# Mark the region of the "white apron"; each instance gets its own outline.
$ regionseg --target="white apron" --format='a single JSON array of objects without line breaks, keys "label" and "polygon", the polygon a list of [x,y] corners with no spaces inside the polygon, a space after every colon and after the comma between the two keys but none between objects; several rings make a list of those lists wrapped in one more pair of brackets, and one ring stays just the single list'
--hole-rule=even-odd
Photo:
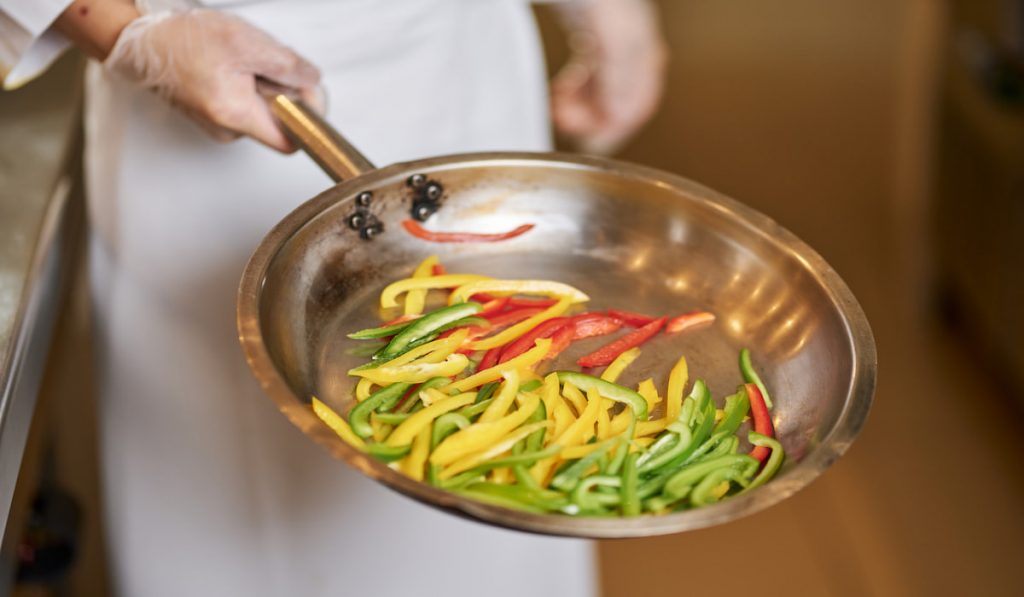
[{"label": "white apron", "polygon": [[[241,356],[234,324],[235,294],[244,263],[263,235],[293,208],[331,184],[305,155],[281,156],[249,140],[220,145],[163,101],[92,68],[87,81],[87,182],[93,234],[90,255],[99,347],[103,489],[115,588],[123,596],[236,596],[403,595],[572,597],[595,594],[591,544],[497,530],[430,510],[371,482],[330,457],[293,428],[258,389]],[[528,5],[518,0],[308,0],[226,5],[296,50],[322,69],[329,100],[328,118],[378,165],[430,155],[479,150],[545,150],[550,145],[541,54]]]}]

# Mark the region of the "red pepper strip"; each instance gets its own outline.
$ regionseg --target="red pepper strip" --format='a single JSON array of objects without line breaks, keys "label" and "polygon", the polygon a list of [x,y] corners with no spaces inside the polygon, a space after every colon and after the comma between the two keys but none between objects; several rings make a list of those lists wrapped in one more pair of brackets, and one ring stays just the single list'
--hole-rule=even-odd
[{"label": "red pepper strip", "polygon": [[435,264],[432,268],[432,275],[435,276],[446,275],[447,271],[445,267],[441,264]]},{"label": "red pepper strip", "polygon": [[[461,327],[453,328],[441,333],[437,338],[438,339],[446,338],[460,330],[467,330],[468,334],[467,335],[466,341],[474,340],[483,336],[493,331],[493,327],[471,326],[467,327]],[[470,350],[468,354],[470,354],[475,351]]]},{"label": "red pepper strip", "polygon": [[565,326],[571,325],[571,318],[565,317],[557,317],[541,323],[525,334],[506,346],[497,363],[503,363],[525,352],[534,346],[535,341],[540,338],[549,338]]},{"label": "red pepper strip", "polygon": [[489,234],[485,233],[451,232],[438,232],[426,230],[415,220],[407,219],[402,222],[404,229],[413,236],[426,241],[445,243],[492,242],[507,240],[520,236],[534,228],[534,224],[525,224],[507,232]]},{"label": "red pepper strip", "polygon": [[577,360],[577,364],[582,367],[590,367],[607,366],[622,353],[645,342],[657,334],[666,323],[667,317],[662,317],[647,324],[612,342],[592,353]]},{"label": "red pepper strip", "polygon": [[420,384],[415,384],[410,387],[402,397],[395,405],[390,412],[395,413],[400,412],[401,407],[413,396],[417,394]]},{"label": "red pepper strip", "polygon": [[495,314],[503,310],[509,303],[509,297],[502,297],[500,298],[495,298],[485,302],[482,307],[482,310],[476,314],[476,316],[485,317],[489,315]]},{"label": "red pepper strip", "polygon": [[422,315],[413,314],[408,315],[403,315],[390,321],[384,323],[377,327],[386,327],[419,318]]},{"label": "red pepper strip", "polygon": [[487,303],[499,299],[493,295],[485,293],[479,293],[472,296],[470,300],[480,303]]},{"label": "red pepper strip", "polygon": [[[744,386],[748,395],[755,431],[765,436],[774,438],[775,436],[773,424],[767,407],[762,394],[755,384],[749,383]],[[762,463],[769,455],[771,451],[767,446],[757,446],[750,452],[750,456]]]},{"label": "red pepper strip", "polygon": [[677,333],[702,324],[713,322],[716,318],[714,314],[704,311],[695,311],[689,313],[683,314],[669,320],[666,326],[666,333]]},{"label": "red pepper strip", "polygon": [[546,308],[552,306],[557,303],[557,299],[541,299],[519,298],[514,297],[509,300],[509,306],[522,307],[535,307]]},{"label": "red pepper strip", "polygon": [[602,313],[584,313],[574,318],[574,334],[573,339],[576,340],[597,336],[610,334],[620,329],[624,323],[620,320],[606,315]]},{"label": "red pepper strip", "polygon": [[632,327],[641,327],[646,325],[655,320],[655,318],[647,315],[613,309],[609,309],[608,314],[610,316],[621,320],[626,324]]},{"label": "red pepper strip", "polygon": [[517,323],[543,311],[543,308],[522,308],[495,314],[484,317],[492,323],[492,329],[499,327],[506,327],[512,324]]},{"label": "red pepper strip", "polygon": [[570,345],[574,339],[575,329],[575,325],[565,325],[552,336],[552,342],[546,358],[550,359],[554,359]]},{"label": "red pepper strip", "polygon": [[496,365],[504,346],[499,346],[489,349],[483,356],[477,368],[477,371],[481,371],[487,369]]}]

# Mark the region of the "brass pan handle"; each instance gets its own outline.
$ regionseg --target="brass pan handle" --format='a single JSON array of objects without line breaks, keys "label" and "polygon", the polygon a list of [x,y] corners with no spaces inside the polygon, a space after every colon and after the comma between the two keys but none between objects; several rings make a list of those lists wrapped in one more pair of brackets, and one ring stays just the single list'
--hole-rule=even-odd
[{"label": "brass pan handle", "polygon": [[375,169],[374,165],[336,130],[303,101],[294,90],[279,85],[263,78],[258,78],[257,85],[260,92],[267,98],[271,110],[292,142],[310,156],[336,183],[356,177],[361,174]]}]

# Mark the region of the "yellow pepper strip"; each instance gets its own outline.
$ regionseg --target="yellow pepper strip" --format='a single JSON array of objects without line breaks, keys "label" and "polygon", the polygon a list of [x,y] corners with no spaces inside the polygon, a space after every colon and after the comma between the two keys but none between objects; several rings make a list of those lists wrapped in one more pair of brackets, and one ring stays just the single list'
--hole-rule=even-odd
[{"label": "yellow pepper strip", "polygon": [[361,378],[356,387],[356,400],[359,402],[366,400],[372,392],[372,389],[375,384],[370,380],[365,378]]},{"label": "yellow pepper strip", "polygon": [[449,304],[453,304],[466,301],[472,296],[479,293],[483,293],[499,295],[536,295],[564,299],[573,304],[588,301],[589,297],[581,291],[569,285],[557,282],[538,280],[506,280],[486,279],[478,281],[470,281],[456,288],[449,297]]},{"label": "yellow pepper strip", "polygon": [[635,452],[646,448],[655,441],[656,438],[652,437],[645,437],[641,438],[637,438],[632,441],[630,449],[630,452]]},{"label": "yellow pepper strip", "polygon": [[565,448],[558,454],[563,460],[570,460],[582,458],[591,452],[603,446],[599,441],[598,442]]},{"label": "yellow pepper strip", "polygon": [[430,451],[431,435],[431,428],[428,424],[415,436],[410,453],[401,461],[400,468],[406,475],[415,480],[422,481],[424,477],[424,468]]},{"label": "yellow pepper strip", "polygon": [[554,428],[550,439],[546,437],[544,445],[548,445],[556,437],[560,436],[572,423],[576,421],[576,417],[572,414],[571,410],[559,394],[558,398],[558,405],[554,413]]},{"label": "yellow pepper strip", "polygon": [[393,308],[398,306],[397,297],[401,294],[410,290],[421,289],[425,290],[434,289],[453,288],[460,287],[473,282],[491,280],[486,276],[463,274],[447,274],[449,275],[434,276],[419,278],[408,278],[397,281],[387,286],[381,293],[380,302],[382,308]]},{"label": "yellow pepper strip", "polygon": [[556,373],[552,373],[545,377],[541,390],[547,416],[547,419],[554,421],[554,426],[549,427],[544,439],[545,446],[565,429],[575,418],[571,414],[560,395],[560,387],[558,378]]},{"label": "yellow pepper strip", "polygon": [[490,447],[485,450],[468,455],[453,462],[440,473],[439,478],[446,479],[472,468],[485,461],[499,456],[511,450],[514,445],[534,432],[550,425],[549,421],[540,421],[522,427],[510,433],[496,442]]},{"label": "yellow pepper strip", "polygon": [[639,357],[641,350],[637,347],[625,351],[616,357],[600,376],[603,380],[615,383],[626,368]]},{"label": "yellow pepper strip", "polygon": [[688,369],[685,357],[680,357],[677,363],[670,372],[666,401],[665,417],[670,423],[676,420],[680,415],[683,399],[683,394],[686,383],[688,379]]},{"label": "yellow pepper strip", "polygon": [[[389,367],[403,365],[417,360],[423,363],[437,363],[442,361],[459,349],[468,336],[469,331],[465,329],[460,329],[446,338],[438,339],[415,348],[381,364],[379,367]],[[357,369],[349,372],[349,375],[358,375],[357,371],[363,370]]]},{"label": "yellow pepper strip", "polygon": [[452,383],[444,388],[449,394],[453,394],[478,387],[501,378],[506,372],[531,367],[546,356],[552,340],[545,338],[537,340],[533,348],[522,354],[501,364],[485,369],[470,376]]},{"label": "yellow pepper strip", "polygon": [[[603,398],[599,392],[595,389],[591,389],[587,391],[588,403],[588,409],[591,408],[591,404],[597,402],[596,412],[593,416],[594,421],[588,426],[583,429],[583,437],[580,443],[586,443],[595,437],[595,424],[603,407]],[[587,413],[586,409],[583,413]]]},{"label": "yellow pepper strip", "polygon": [[442,363],[432,363],[416,362],[404,365],[350,371],[350,375],[357,375],[369,379],[381,385],[401,382],[410,383],[420,383],[434,377],[450,377],[462,372],[469,364],[469,358],[462,354],[451,354]]},{"label": "yellow pepper strip", "polygon": [[[589,398],[587,406],[576,421],[571,424],[567,429],[558,436],[554,443],[561,446],[570,447],[585,443],[588,438],[593,435],[594,427],[601,403],[600,396],[595,390],[588,394]],[[537,482],[545,487],[548,478],[559,461],[558,457],[549,457],[538,462],[530,469],[530,473]]]},{"label": "yellow pepper strip", "polygon": [[672,421],[666,418],[649,421],[642,421],[637,423],[635,433],[635,437],[639,438],[658,433],[664,430]]},{"label": "yellow pepper strip", "polygon": [[725,413],[723,409],[716,409],[715,414],[715,424],[717,424],[720,420],[724,418],[725,414]]},{"label": "yellow pepper strip", "polygon": [[655,385],[652,379],[648,378],[639,384],[638,388],[638,392],[644,397],[648,404],[648,412],[651,413],[660,402],[661,398],[658,393]]},{"label": "yellow pepper strip", "polygon": [[436,447],[430,457],[430,462],[435,465],[446,466],[467,455],[483,450],[526,421],[536,411],[541,399],[535,394],[531,394],[521,408],[507,416],[487,422],[476,422],[456,432],[448,437]]},{"label": "yellow pepper strip", "polygon": [[608,431],[608,437],[610,437],[622,434],[628,427],[633,417],[632,412],[627,408],[618,414],[611,420]]},{"label": "yellow pepper strip", "polygon": [[385,441],[393,428],[391,425],[381,423],[376,417],[376,413],[371,413],[370,420],[374,441],[378,443]]},{"label": "yellow pepper strip", "polygon": [[448,396],[414,413],[397,427],[387,440],[387,446],[398,447],[410,444],[419,432],[428,427],[434,419],[441,415],[472,403],[476,397],[475,391],[452,396]]},{"label": "yellow pepper strip", "polygon": [[365,450],[365,442],[355,434],[347,422],[329,407],[314,396],[312,399],[312,408],[315,414],[342,439],[351,446],[359,450]]},{"label": "yellow pepper strip", "polygon": [[490,481],[494,483],[507,485],[512,483],[514,477],[510,468],[506,467],[500,467],[502,468],[493,469],[490,474]]},{"label": "yellow pepper strip", "polygon": [[615,402],[605,398],[602,398],[602,402],[607,401],[607,406],[604,405],[600,408],[597,419],[597,437],[602,440],[611,436],[610,429],[611,425],[611,421],[608,409]]},{"label": "yellow pepper strip", "polygon": [[567,383],[563,385],[562,394],[568,402],[572,404],[575,410],[576,415],[581,416],[588,405],[587,399],[578,388],[571,384]]},{"label": "yellow pepper strip", "polygon": [[499,392],[492,402],[480,416],[477,423],[485,423],[498,420],[504,416],[510,407],[517,394],[520,383],[520,377],[518,371],[514,369],[505,373],[503,376],[505,380]]},{"label": "yellow pepper strip", "polygon": [[[427,293],[427,289],[413,289],[408,291],[405,301],[404,313],[406,316],[422,314],[425,304]],[[412,276],[414,278],[422,278],[431,277],[433,273],[433,267],[440,261],[436,255],[432,255],[423,260],[417,267]]]},{"label": "yellow pepper strip", "polygon": [[511,326],[492,336],[470,343],[469,348],[476,350],[486,350],[503,345],[516,339],[545,321],[559,316],[567,310],[571,303],[569,299],[561,298],[555,304],[543,311],[517,324]]}]

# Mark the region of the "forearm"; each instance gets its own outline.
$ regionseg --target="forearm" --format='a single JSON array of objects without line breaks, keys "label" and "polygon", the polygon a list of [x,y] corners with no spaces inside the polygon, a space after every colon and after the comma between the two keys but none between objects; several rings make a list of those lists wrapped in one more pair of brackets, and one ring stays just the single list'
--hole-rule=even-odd
[{"label": "forearm", "polygon": [[132,0],[74,0],[70,6],[64,11],[54,24],[54,28],[65,36],[77,47],[91,57],[101,60],[106,58],[124,27],[140,15]]}]

